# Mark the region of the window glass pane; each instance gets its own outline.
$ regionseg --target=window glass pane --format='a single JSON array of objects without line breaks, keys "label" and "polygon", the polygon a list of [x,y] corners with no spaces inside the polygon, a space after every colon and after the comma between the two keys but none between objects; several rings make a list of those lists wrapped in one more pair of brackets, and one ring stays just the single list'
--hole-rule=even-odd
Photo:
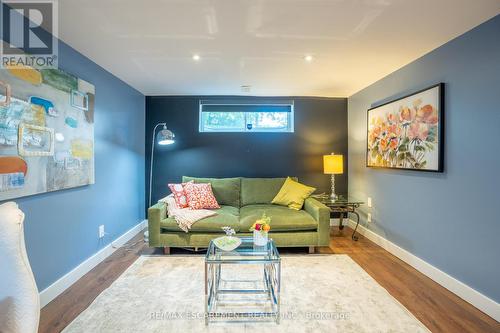
[{"label": "window glass pane", "polygon": [[200,103],[200,121],[199,128],[201,132],[245,132],[249,133],[254,132],[294,132],[293,123],[293,114],[294,116],[293,104],[228,104],[206,104]]},{"label": "window glass pane", "polygon": [[243,112],[202,112],[202,131],[244,131],[245,127],[245,116]]},{"label": "window glass pane", "polygon": [[253,125],[253,129],[273,129],[286,130],[289,126],[288,127],[289,119],[289,112],[258,112],[254,113],[247,114],[247,121]]}]

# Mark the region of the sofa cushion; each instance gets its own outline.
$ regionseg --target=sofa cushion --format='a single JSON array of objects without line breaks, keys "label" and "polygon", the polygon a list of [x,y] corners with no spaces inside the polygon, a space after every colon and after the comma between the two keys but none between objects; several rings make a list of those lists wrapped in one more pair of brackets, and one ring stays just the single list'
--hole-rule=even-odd
[{"label": "sofa cushion", "polygon": [[240,198],[241,178],[200,178],[184,176],[182,178],[182,182],[186,182],[193,181],[196,183],[211,183],[213,192],[217,201],[221,205],[227,205],[240,208]]},{"label": "sofa cushion", "polygon": [[247,232],[256,220],[261,218],[264,212],[265,212],[267,216],[271,217],[271,232],[276,231],[296,231],[317,230],[318,224],[309,213],[303,210],[297,211],[286,207],[268,204],[257,204],[255,205],[249,205],[245,206],[240,209],[240,228],[241,232]]},{"label": "sofa cushion", "polygon": [[[284,183],[287,178],[241,178],[241,206],[256,204],[270,204],[273,199],[277,194],[280,190]],[[297,178],[293,177],[291,178],[297,181]]]},{"label": "sofa cushion", "polygon": [[189,207],[189,208],[194,209],[219,209],[220,207],[215,197],[210,183],[204,183],[196,184],[198,183],[188,182],[184,187],[184,189]]},{"label": "sofa cushion", "polygon": [[[240,229],[239,224],[239,209],[235,207],[229,206],[221,206],[221,209],[216,209],[213,211],[217,212],[217,215],[205,218],[194,223],[191,228],[189,232],[223,233],[222,227],[226,226],[230,226],[238,233]],[[160,228],[164,231],[168,231],[185,232],[179,228],[176,222],[173,218],[168,218],[160,221]]]},{"label": "sofa cushion", "polygon": [[186,194],[184,190],[184,185],[185,187],[186,183],[177,184],[173,183],[169,184],[168,185],[168,186],[171,191],[174,198],[176,204],[178,208],[187,208],[188,204]]},{"label": "sofa cushion", "polygon": [[280,205],[287,206],[292,209],[297,210],[301,210],[303,206],[305,199],[309,197],[316,189],[316,188],[305,185],[291,179],[292,178],[287,178],[283,186],[278,193],[271,203]]}]

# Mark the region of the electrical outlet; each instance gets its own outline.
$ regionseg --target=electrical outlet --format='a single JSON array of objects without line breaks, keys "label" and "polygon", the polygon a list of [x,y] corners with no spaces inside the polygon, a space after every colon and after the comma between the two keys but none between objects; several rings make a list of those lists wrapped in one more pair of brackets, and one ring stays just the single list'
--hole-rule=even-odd
[{"label": "electrical outlet", "polygon": [[372,208],[372,199],[373,198],[369,197],[367,199],[367,206],[370,208]]},{"label": "electrical outlet", "polygon": [[100,225],[99,228],[99,238],[103,238],[105,236],[105,232],[104,225]]},{"label": "electrical outlet", "polygon": [[367,222],[370,223],[372,222],[372,218],[371,213],[367,213]]}]

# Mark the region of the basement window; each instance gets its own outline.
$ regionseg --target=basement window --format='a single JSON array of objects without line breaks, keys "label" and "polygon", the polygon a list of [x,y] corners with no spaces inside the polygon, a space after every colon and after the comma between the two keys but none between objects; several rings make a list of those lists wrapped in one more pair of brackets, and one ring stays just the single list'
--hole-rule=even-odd
[{"label": "basement window", "polygon": [[210,100],[200,100],[199,132],[294,132],[294,126],[293,122],[294,114],[294,108],[293,101],[288,100],[278,101],[275,100],[267,102],[247,100],[222,101]]}]

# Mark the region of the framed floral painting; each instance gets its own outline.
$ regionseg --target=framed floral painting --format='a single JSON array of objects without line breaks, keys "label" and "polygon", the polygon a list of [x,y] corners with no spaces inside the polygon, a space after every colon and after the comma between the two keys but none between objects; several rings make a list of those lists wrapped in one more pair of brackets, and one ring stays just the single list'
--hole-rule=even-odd
[{"label": "framed floral painting", "polygon": [[444,106],[444,84],[440,83],[425,89],[372,108],[368,110],[367,129],[367,154],[366,159],[367,167],[374,167],[439,172],[443,172]]}]

